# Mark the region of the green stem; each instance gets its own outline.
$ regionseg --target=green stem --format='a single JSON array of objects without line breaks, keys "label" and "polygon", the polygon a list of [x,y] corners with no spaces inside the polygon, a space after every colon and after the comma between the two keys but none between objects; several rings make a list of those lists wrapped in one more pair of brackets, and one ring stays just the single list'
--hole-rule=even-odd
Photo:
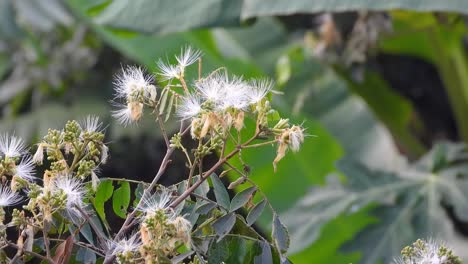
[{"label": "green stem", "polygon": [[438,69],[441,76],[448,95],[455,118],[459,135],[462,140],[468,143],[468,119],[466,116],[468,112],[468,66],[466,62],[466,56],[462,42],[461,36],[453,36],[448,34],[444,34],[444,29],[439,29],[430,31],[433,47]]}]

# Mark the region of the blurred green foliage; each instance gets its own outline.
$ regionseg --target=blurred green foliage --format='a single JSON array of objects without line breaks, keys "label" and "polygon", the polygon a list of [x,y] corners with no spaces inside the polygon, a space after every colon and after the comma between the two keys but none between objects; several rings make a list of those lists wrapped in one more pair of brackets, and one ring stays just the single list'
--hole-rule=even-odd
[{"label": "blurred green foliage", "polygon": [[[430,149],[439,138],[430,138],[429,144],[419,136],[432,129],[431,124],[423,121],[414,103],[393,89],[390,82],[380,73],[362,65],[347,65],[338,61],[324,62],[316,58],[307,40],[308,28],[292,29],[285,20],[276,18],[301,13],[368,10],[386,11],[394,30],[379,37],[376,46],[368,51],[370,57],[379,52],[416,57],[434,65],[444,85],[455,120],[460,142],[468,142],[468,71],[465,40],[468,4],[461,0],[416,2],[412,1],[272,1],[176,1],[66,0],[64,5],[61,1],[34,1],[29,5],[0,0],[0,58],[0,78],[8,80],[17,64],[8,54],[17,42],[37,53],[29,65],[43,69],[58,62],[43,55],[44,49],[39,43],[54,33],[63,32],[57,47],[67,42],[81,26],[88,30],[77,46],[91,52],[83,54],[99,59],[106,49],[113,48],[121,59],[146,66],[150,71],[156,71],[156,60],[178,54],[180,47],[189,44],[203,51],[203,73],[225,66],[230,73],[247,77],[270,77],[276,79],[281,95],[274,95],[276,107],[294,116],[295,121],[302,122],[312,137],[308,137],[300,153],[288,156],[281,162],[277,173],[273,173],[274,150],[267,146],[255,153],[246,151],[241,154],[252,170],[251,179],[260,186],[291,230],[292,248],[290,260],[295,263],[375,263],[383,258],[387,262],[403,246],[423,236],[433,236],[446,239],[458,249],[466,245],[466,238],[454,231],[454,221],[464,221],[467,186],[464,179],[466,172],[459,170],[449,176],[439,175],[435,183],[430,180],[441,168],[448,169],[457,162],[466,167],[464,145],[440,145],[416,163],[406,162],[418,159]],[[93,113],[109,119],[108,100],[112,97],[111,86],[112,70],[100,72],[99,61],[90,61],[85,67],[73,68],[60,76],[58,84],[50,78],[34,79],[0,100],[4,118],[0,125],[2,130],[14,130],[21,136],[31,139],[68,119]],[[260,246],[234,238],[214,249],[212,258],[216,260],[227,251],[227,259],[235,263],[251,262]],[[135,128],[122,129],[110,120],[109,130],[113,139],[147,133],[158,139],[158,135],[148,121]],[[424,174],[426,180],[414,190],[379,184],[411,181],[404,175],[415,172]],[[95,203],[103,219],[105,202],[111,198],[111,190],[107,189]],[[32,23],[42,25],[41,30],[32,28],[30,23],[19,23],[13,14],[34,19]],[[113,203],[116,213],[129,206],[130,202],[125,199]],[[324,185],[331,174],[337,179],[334,183],[342,193]],[[271,217],[262,217],[260,230],[268,232]],[[121,185],[113,194],[129,193],[129,187]],[[444,230],[441,236],[434,228],[439,220]],[[335,161],[343,159],[339,171],[335,167]],[[447,208],[456,210],[455,216],[447,215]],[[422,169],[418,166],[428,160],[435,166],[424,165]],[[0,86],[0,93],[6,91],[5,81]],[[67,94],[72,94],[73,100],[67,105]],[[345,166],[351,156],[353,165]],[[362,73],[356,78],[356,68]],[[444,166],[436,166],[441,159]],[[338,201],[334,199],[338,194],[342,195]],[[51,102],[60,97],[62,102]],[[363,195],[356,203],[356,196]],[[391,11],[401,9],[413,11]],[[443,13],[448,11],[462,14]]]}]

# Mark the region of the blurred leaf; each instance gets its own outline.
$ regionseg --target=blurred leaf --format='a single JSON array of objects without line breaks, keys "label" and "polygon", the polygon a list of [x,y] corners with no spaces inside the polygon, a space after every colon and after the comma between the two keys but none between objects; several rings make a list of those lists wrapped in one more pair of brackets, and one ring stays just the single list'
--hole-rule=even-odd
[{"label": "blurred leaf", "polygon": [[273,217],[272,238],[275,243],[275,244],[278,249],[278,251],[284,254],[287,252],[290,244],[290,239],[288,231],[286,227],[281,221],[279,218],[279,216],[275,213]]},{"label": "blurred leaf", "polygon": [[202,2],[194,0],[179,1],[163,0],[158,1],[144,0],[130,2],[123,0],[114,0],[111,4],[104,9],[95,19],[96,23],[107,26],[150,33],[161,33],[185,31],[191,29],[209,27],[234,26],[239,25],[239,19],[242,2],[240,1],[219,0],[205,1]]},{"label": "blurred leaf", "polygon": [[272,264],[273,262],[272,254],[271,252],[271,248],[269,244],[265,242],[262,242],[261,245],[261,254],[255,257],[254,260],[254,264]]},{"label": "blurred leaf", "polygon": [[129,182],[123,181],[120,182],[120,187],[114,191],[112,202],[114,212],[120,217],[124,219],[126,218],[127,210],[130,203],[131,193],[130,186]]},{"label": "blurred leaf", "polygon": [[62,25],[69,26],[73,23],[73,18],[66,8],[61,0],[15,0],[14,3],[15,10],[17,15],[22,22],[23,23],[34,28],[34,29],[47,32],[53,30],[56,25]]},{"label": "blurred leaf", "polygon": [[[314,189],[295,206],[284,214],[284,219],[290,228],[293,243],[291,247],[291,252],[298,252],[318,238],[318,234],[324,224],[342,214],[351,213],[372,203],[380,204],[373,212],[382,221],[365,229],[346,248],[350,251],[360,250],[363,254],[362,263],[375,263],[383,259],[385,263],[391,260],[404,246],[421,237],[434,236],[441,239],[450,239],[454,234],[452,223],[441,204],[447,204],[453,206],[458,217],[463,220],[468,207],[466,178],[460,178],[462,170],[453,170],[460,167],[453,162],[460,162],[460,157],[467,163],[465,146],[453,144],[443,144],[437,146],[418,162],[405,168],[397,169],[391,172],[370,170],[358,162],[344,159],[338,163],[339,169],[347,175],[347,182],[345,186],[331,177],[329,184],[325,187]],[[435,157],[442,154],[446,162],[446,166],[435,171]]]},{"label": "blurred leaf", "polygon": [[112,181],[108,180],[104,180],[102,181],[101,181],[96,192],[95,197],[93,202],[94,206],[96,209],[96,211],[100,217],[103,222],[106,223],[106,216],[105,212],[104,207],[105,202],[111,198],[113,193],[114,188],[112,184]]},{"label": "blurred leaf", "polygon": [[[267,261],[271,260],[271,262],[261,262],[262,264],[279,263],[278,253],[271,248],[268,244],[263,241],[243,239],[244,238],[229,234],[222,240],[218,242],[213,241],[210,245],[208,253],[208,263],[261,263],[255,260],[261,258]],[[268,252],[265,247],[270,247],[270,259],[268,259]]]},{"label": "blurred leaf", "polygon": [[80,263],[84,263],[89,264],[96,263],[96,254],[91,250],[87,248],[80,247],[77,252],[76,255],[76,261],[78,261]]},{"label": "blurred leaf", "polygon": [[212,174],[210,177],[211,179],[217,203],[223,207],[227,209],[229,209],[230,203],[230,198],[225,186],[224,185],[220,178],[216,174]]},{"label": "blurred leaf", "polygon": [[5,54],[1,53],[1,45],[0,47],[0,80],[2,80],[5,73],[9,70],[10,64],[8,56]]},{"label": "blurred leaf", "polygon": [[364,78],[361,82],[354,81],[349,71],[336,67],[337,72],[348,82],[348,87],[363,98],[375,114],[387,127],[393,134],[395,139],[402,142],[401,146],[404,147],[409,156],[414,157],[418,157],[424,153],[425,148],[418,138],[408,129],[411,120],[415,118],[413,109],[409,101],[404,98],[391,89],[388,85],[379,75],[365,71]]},{"label": "blurred leaf", "polygon": [[218,242],[224,238],[231,230],[233,228],[236,221],[236,217],[234,213],[229,213],[220,218],[213,223],[212,226],[218,236]]},{"label": "blurred leaf", "polygon": [[460,0],[449,0],[442,2],[435,0],[421,2],[398,0],[390,2],[386,1],[371,1],[359,0],[353,1],[337,0],[332,3],[325,0],[311,2],[305,0],[283,1],[278,0],[267,2],[259,0],[230,1],[224,0],[216,0],[201,2],[192,0],[179,2],[164,0],[157,1],[145,0],[130,2],[123,0],[115,0],[108,4],[98,3],[94,7],[89,4],[89,0],[79,4],[86,9],[93,9],[87,12],[95,16],[94,21],[105,26],[148,33],[163,33],[184,31],[198,28],[215,27],[238,26],[241,20],[255,17],[288,15],[298,13],[337,12],[363,10],[383,10],[402,9],[420,11],[440,11],[459,12],[468,14],[468,4]]},{"label": "blurred leaf", "polygon": [[263,211],[267,202],[265,199],[264,199],[259,202],[251,209],[246,218],[247,223],[249,226],[253,224],[259,218]]},{"label": "blurred leaf", "polygon": [[375,219],[369,217],[367,207],[366,210],[359,210],[358,212],[350,214],[343,214],[330,221],[322,228],[320,238],[314,243],[310,245],[305,249],[298,253],[294,253],[289,256],[293,263],[298,264],[321,263],[334,263],[338,264],[345,263],[359,263],[360,253],[356,252],[352,254],[345,254],[339,251],[344,241],[348,241],[354,237],[359,231],[369,224],[375,222]]},{"label": "blurred leaf", "polygon": [[257,190],[256,187],[250,187],[236,194],[233,198],[230,205],[230,211],[232,212],[240,208],[246,204],[252,197],[252,194]]},{"label": "blurred leaf", "polygon": [[15,19],[15,13],[14,8],[13,1],[9,0],[0,0],[0,39],[14,39],[19,37],[22,33],[21,29],[18,26]]},{"label": "blurred leaf", "polygon": [[468,2],[461,0],[447,0],[442,2],[437,0],[419,1],[398,0],[388,1],[378,1],[356,0],[352,1],[346,0],[337,0],[333,1],[323,0],[314,1],[300,0],[287,1],[275,0],[266,2],[261,0],[245,0],[242,9],[242,19],[261,16],[288,15],[298,13],[340,12],[346,11],[369,10],[390,10],[397,9],[421,11],[438,11],[459,12],[468,14]]}]

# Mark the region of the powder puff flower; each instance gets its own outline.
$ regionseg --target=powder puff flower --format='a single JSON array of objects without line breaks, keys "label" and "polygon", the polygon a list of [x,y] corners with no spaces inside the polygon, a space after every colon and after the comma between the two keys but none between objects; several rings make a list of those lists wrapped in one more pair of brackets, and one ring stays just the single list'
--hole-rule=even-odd
[{"label": "powder puff flower", "polygon": [[116,75],[114,82],[115,88],[115,96],[118,98],[127,98],[131,96],[136,92],[147,92],[147,89],[152,86],[151,83],[153,81],[153,77],[149,75],[145,74],[144,70],[142,68],[134,66],[128,66],[125,68],[123,68],[121,74]]},{"label": "powder puff flower", "polygon": [[128,238],[123,238],[117,241],[108,241],[107,244],[108,251],[110,255],[118,255],[116,254],[126,255],[133,252],[138,251],[142,244],[139,236],[138,233],[134,234]]},{"label": "powder puff flower", "polygon": [[289,146],[293,152],[295,152],[299,151],[301,145],[304,141],[304,128],[301,127],[301,126],[293,125],[289,130]]},{"label": "powder puff flower", "polygon": [[177,109],[177,115],[183,119],[181,120],[185,120],[196,116],[202,111],[201,102],[200,98],[198,96],[194,95],[190,95],[188,96],[183,98],[181,103],[180,104]]},{"label": "powder puff flower", "polygon": [[461,263],[460,258],[454,255],[452,251],[443,245],[432,240],[428,241],[421,240],[417,240],[413,245],[405,248],[401,251],[403,256],[394,260],[393,264],[442,264],[457,263]]},{"label": "powder puff flower", "polygon": [[257,103],[263,99],[272,89],[274,85],[273,81],[266,79],[262,79],[264,80],[255,80],[251,81],[250,85],[250,89],[247,90],[247,95],[250,104],[254,104]]},{"label": "powder puff flower", "polygon": [[18,165],[16,165],[15,171],[15,175],[25,180],[29,181],[33,181],[35,178],[35,164],[33,160],[30,156],[26,156],[28,157],[24,157]]},{"label": "powder puff flower", "polygon": [[233,77],[232,79],[224,83],[224,88],[225,96],[218,106],[220,110],[224,110],[231,107],[236,109],[243,110],[248,106],[248,99],[247,94],[248,85],[243,81],[241,77]]},{"label": "powder puff flower", "polygon": [[90,115],[80,122],[80,127],[81,127],[83,132],[91,133],[96,132],[102,132],[103,128],[103,123],[99,121],[99,117],[97,116]]},{"label": "powder puff flower", "polygon": [[21,202],[22,198],[16,193],[12,192],[12,190],[6,186],[2,186],[1,188],[0,186],[0,207],[3,207],[15,205]]},{"label": "powder puff flower", "polygon": [[167,211],[170,207],[169,207],[171,200],[172,197],[169,190],[167,189],[163,189],[158,193],[154,194],[148,197],[144,197],[141,202],[139,206],[135,209],[137,210],[144,213],[146,215],[153,215],[157,212],[161,210]]},{"label": "powder puff flower", "polygon": [[173,79],[177,79],[181,77],[181,74],[179,66],[175,65],[171,65],[170,63],[159,60],[157,63],[157,67],[159,68],[159,72],[157,74],[161,76],[162,80],[165,81]]},{"label": "powder puff flower", "polygon": [[75,207],[83,208],[85,207],[83,201],[84,196],[86,192],[84,187],[81,181],[68,175],[60,175],[54,182],[54,186],[56,191],[62,190],[66,197],[66,211],[73,221],[77,219],[81,219],[81,212]]},{"label": "powder puff flower", "polygon": [[18,157],[24,154],[27,150],[26,146],[21,138],[15,136],[11,136],[7,134],[3,134],[1,135],[0,136],[0,152],[6,156],[7,157],[13,158],[14,157]]},{"label": "powder puff flower", "polygon": [[141,103],[141,108],[139,107],[140,103],[136,102],[135,103],[127,104],[128,105],[120,104],[114,104],[117,108],[118,109],[111,112],[113,117],[117,119],[118,122],[125,126],[134,123],[140,119],[141,117],[142,112],[143,108]]},{"label": "powder puff flower", "polygon": [[188,66],[196,62],[202,55],[201,51],[199,50],[193,49],[190,45],[186,47],[181,49],[181,54],[178,56],[176,56],[176,60],[178,61],[180,67],[183,69]]},{"label": "powder puff flower", "polygon": [[226,91],[225,93],[224,85],[227,81],[227,75],[215,74],[211,76],[201,80],[195,83],[195,87],[202,96],[205,99],[213,102],[218,103],[226,96]]}]

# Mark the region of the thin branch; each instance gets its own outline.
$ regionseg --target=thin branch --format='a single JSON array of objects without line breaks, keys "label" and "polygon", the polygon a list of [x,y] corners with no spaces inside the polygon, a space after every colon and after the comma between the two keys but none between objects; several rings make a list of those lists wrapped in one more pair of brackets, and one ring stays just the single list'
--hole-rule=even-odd
[{"label": "thin branch", "polygon": [[[32,256],[38,258],[51,264],[55,264],[55,261],[54,263],[53,259],[45,257],[41,255],[31,251],[25,250],[24,249],[21,251]],[[9,242],[8,245],[9,246],[14,248],[18,250],[20,249],[20,247],[13,243]],[[13,260],[14,260],[13,258],[10,262],[10,263],[14,263]]]}]

